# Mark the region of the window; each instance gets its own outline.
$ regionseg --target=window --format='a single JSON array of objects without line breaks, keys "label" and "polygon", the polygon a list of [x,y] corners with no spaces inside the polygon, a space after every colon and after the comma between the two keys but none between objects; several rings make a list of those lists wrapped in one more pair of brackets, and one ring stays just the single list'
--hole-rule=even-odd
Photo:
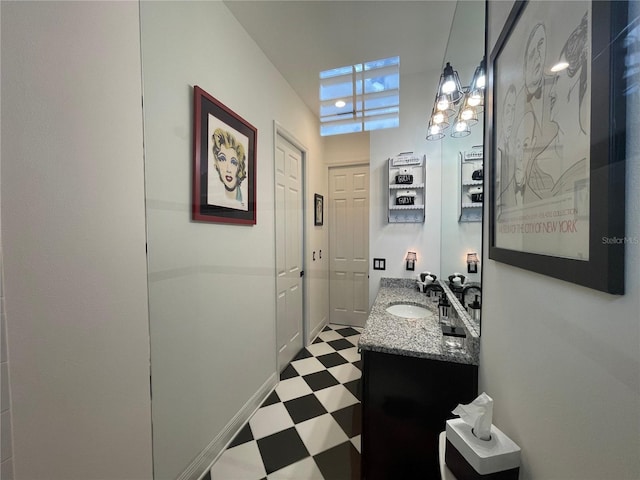
[{"label": "window", "polygon": [[320,134],[324,136],[398,127],[399,123],[399,56],[320,72]]}]

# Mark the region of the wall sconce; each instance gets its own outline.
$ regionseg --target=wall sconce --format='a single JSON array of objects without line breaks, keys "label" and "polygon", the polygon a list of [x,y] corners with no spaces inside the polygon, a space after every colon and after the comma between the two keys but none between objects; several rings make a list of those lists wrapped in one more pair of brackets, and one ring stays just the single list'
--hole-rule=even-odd
[{"label": "wall sconce", "polygon": [[[478,122],[478,114],[483,111],[484,101],[484,93],[486,81],[485,66],[485,59],[483,58],[480,64],[475,70],[471,83],[468,87],[461,87],[458,72],[456,72],[448,61],[440,78],[438,88],[428,126],[427,140],[439,140],[445,136],[444,131],[453,122],[451,136],[455,138],[465,137],[470,134],[470,128]],[[459,106],[458,111],[455,110]]]},{"label": "wall sconce", "polygon": [[415,263],[417,260],[417,256],[415,252],[408,252],[406,258],[406,270],[413,271],[415,270]]},{"label": "wall sconce", "polygon": [[468,253],[467,256],[467,269],[468,273],[477,273],[478,269],[477,264],[478,266],[479,260],[477,254],[478,253]]}]

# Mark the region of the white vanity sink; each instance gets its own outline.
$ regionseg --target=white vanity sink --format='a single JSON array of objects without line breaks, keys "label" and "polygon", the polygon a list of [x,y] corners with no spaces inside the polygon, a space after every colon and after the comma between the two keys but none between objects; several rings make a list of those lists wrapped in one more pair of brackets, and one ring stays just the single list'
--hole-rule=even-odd
[{"label": "white vanity sink", "polygon": [[386,308],[387,312],[393,315],[405,318],[423,318],[429,316],[431,312],[426,308],[415,305],[409,304],[395,304],[397,305],[392,305]]}]

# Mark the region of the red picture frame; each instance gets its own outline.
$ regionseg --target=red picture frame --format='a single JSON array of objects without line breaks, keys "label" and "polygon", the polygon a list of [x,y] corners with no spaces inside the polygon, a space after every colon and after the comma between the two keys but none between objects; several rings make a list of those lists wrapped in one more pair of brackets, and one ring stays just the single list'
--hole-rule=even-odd
[{"label": "red picture frame", "polygon": [[250,225],[255,225],[257,221],[256,196],[256,171],[257,129],[247,121],[198,86],[194,86],[194,127],[192,205],[192,219],[196,221]]}]

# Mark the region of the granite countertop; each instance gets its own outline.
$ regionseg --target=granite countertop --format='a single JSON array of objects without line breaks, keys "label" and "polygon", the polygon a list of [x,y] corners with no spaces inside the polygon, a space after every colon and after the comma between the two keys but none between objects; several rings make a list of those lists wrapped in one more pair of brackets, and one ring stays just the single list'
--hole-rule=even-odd
[{"label": "granite countertop", "polygon": [[[452,362],[478,365],[477,356],[466,352],[459,352],[453,353],[442,350],[442,334],[438,319],[438,308],[431,298],[417,290],[415,280],[407,279],[394,279],[382,278],[379,290],[360,338],[358,345],[360,349],[365,350]],[[410,304],[426,308],[432,313],[424,319],[409,319],[396,316],[387,312],[385,308],[394,304]]]}]

